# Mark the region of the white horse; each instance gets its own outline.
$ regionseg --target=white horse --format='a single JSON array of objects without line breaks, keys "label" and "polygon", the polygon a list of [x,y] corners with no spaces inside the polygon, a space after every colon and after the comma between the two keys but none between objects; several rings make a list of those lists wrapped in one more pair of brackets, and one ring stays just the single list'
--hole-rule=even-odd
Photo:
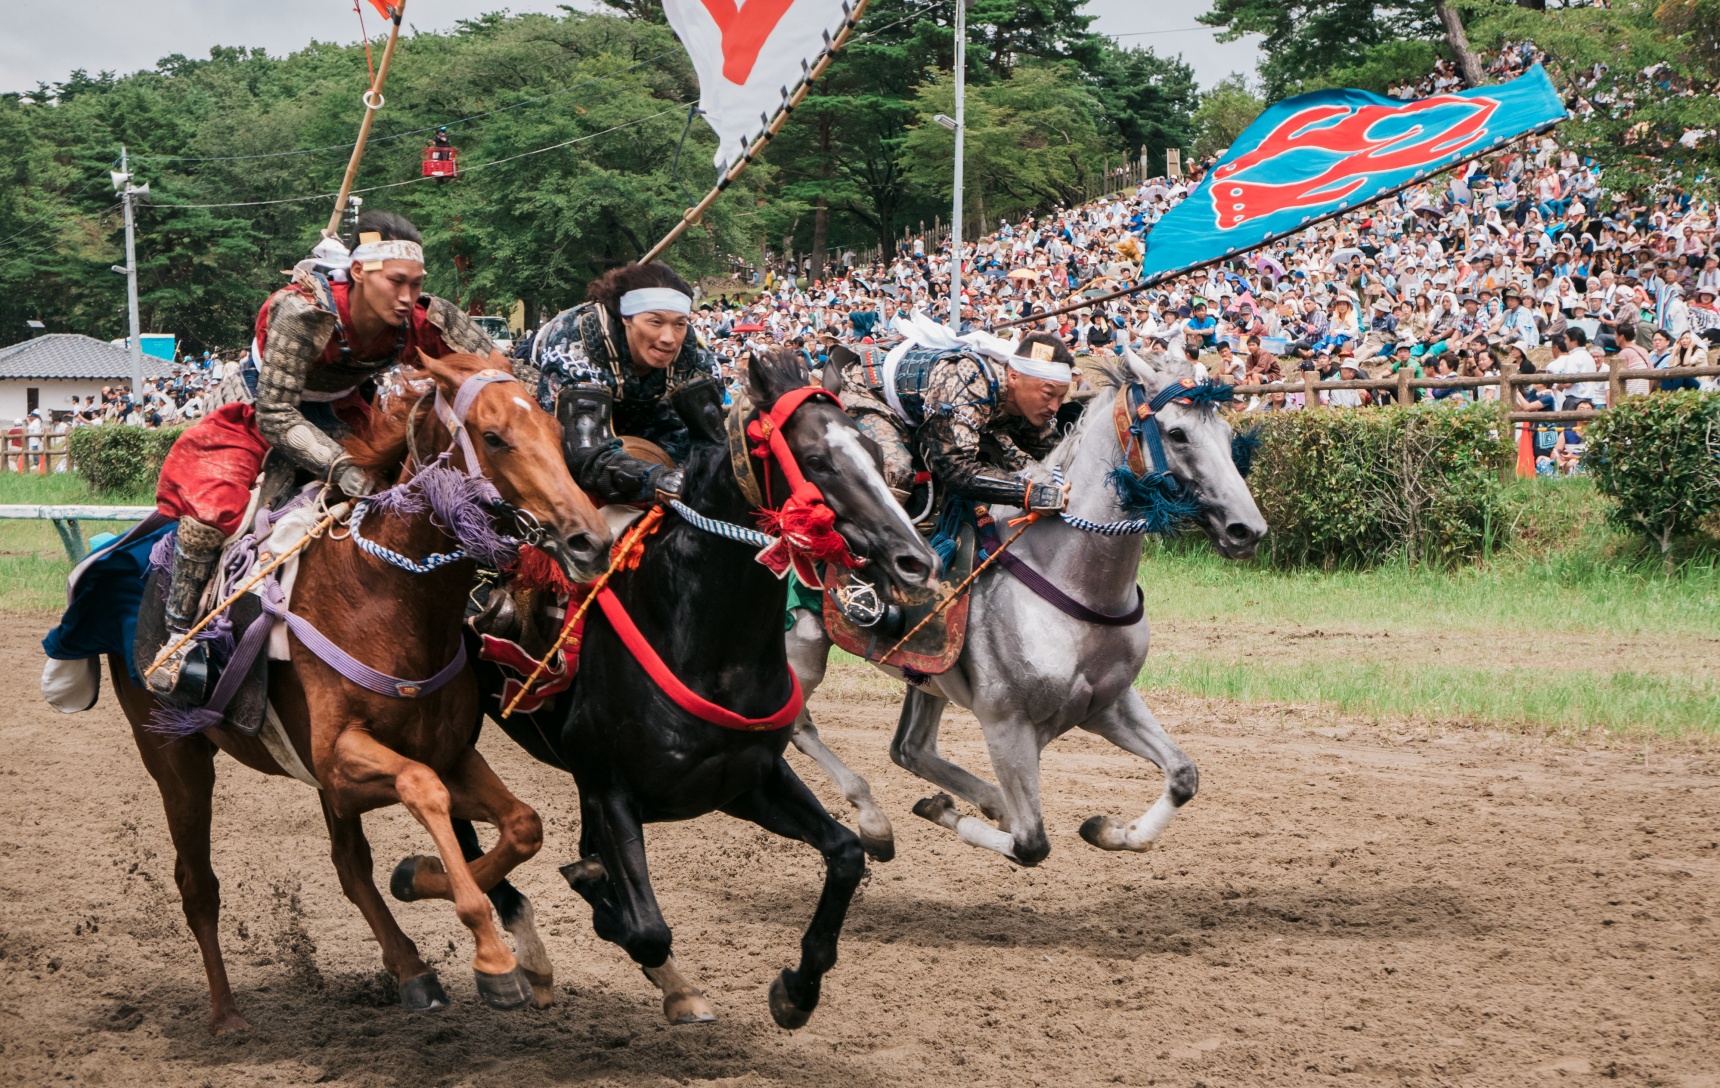
[{"label": "white horse", "polygon": [[[1104,850],[1146,851],[1198,789],[1195,763],[1168,737],[1133,685],[1148,652],[1149,632],[1144,617],[1129,623],[1101,624],[1069,615],[998,563],[975,581],[965,647],[953,669],[908,685],[890,756],[898,765],[976,806],[987,819],[962,814],[943,792],[916,803],[913,812],[955,832],[964,842],[996,851],[1023,865],[1035,865],[1049,854],[1040,801],[1040,753],[1056,737],[1079,726],[1158,766],[1165,774],[1164,792],[1138,820],[1095,814],[1079,829],[1084,840]],[[1233,457],[1232,428],[1210,403],[1228,391],[1194,381],[1190,366],[1162,355],[1148,361],[1132,355],[1096,366],[1088,375],[1099,390],[1073,431],[1032,473],[1036,479],[1062,479],[1072,486],[1065,516],[1033,523],[1007,550],[1081,606],[1114,618],[1126,618],[1142,603],[1137,581],[1144,532],[1160,528],[1140,516],[1155,483],[1183,502],[1223,556],[1250,558],[1267,528]],[[862,779],[824,745],[805,710],[795,725],[794,744],[823,768],[857,809],[861,841],[875,858],[894,856],[893,830]],[[936,745],[942,711],[951,700],[973,712],[982,725],[997,785],[942,758]],[[823,678],[829,646],[820,616],[799,609],[787,637],[789,657],[808,695]],[[1000,534],[1018,510],[994,509]],[[1173,399],[1175,390],[1188,390],[1191,400]]]}]

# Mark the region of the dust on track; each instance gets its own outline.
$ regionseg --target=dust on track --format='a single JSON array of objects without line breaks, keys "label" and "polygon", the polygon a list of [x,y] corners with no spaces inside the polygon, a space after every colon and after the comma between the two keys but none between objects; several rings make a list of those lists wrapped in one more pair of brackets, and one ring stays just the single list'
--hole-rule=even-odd
[{"label": "dust on track", "polygon": [[[682,963],[715,1000],[719,1023],[668,1029],[651,988],[619,951],[591,934],[588,912],[554,871],[574,850],[578,814],[570,778],[532,762],[492,729],[481,745],[504,779],[546,818],[546,849],[515,878],[532,899],[557,971],[558,1004],[548,1012],[493,1013],[475,999],[467,937],[447,903],[393,904],[456,1001],[439,1016],[401,1014],[367,927],[339,891],[312,791],[220,761],[214,865],[223,882],[222,937],[241,1008],[256,1028],[236,1039],[209,1038],[204,974],[180,911],[161,806],[109,692],[94,712],[65,718],[39,702],[37,634],[52,617],[12,615],[0,640],[0,688],[10,696],[0,763],[0,1084],[424,1086],[428,1085],[964,1085],[1547,1084],[1590,1080],[1700,1088],[1720,1087],[1720,961],[1714,950],[1720,869],[1720,756],[1669,744],[1588,750],[1525,738],[1335,719],[1292,707],[1247,707],[1159,696],[1152,706],[1202,768],[1202,792],[1152,855],[1110,855],[1086,846],[1074,831],[1094,811],[1138,815],[1160,791],[1156,770],[1086,735],[1064,738],[1047,754],[1044,792],[1053,853],[1037,870],[1021,870],[908,814],[927,789],[885,758],[896,707],[884,687],[848,673],[813,701],[825,738],[867,775],[898,829],[898,859],[870,867],[811,1025],[789,1034],[770,1023],[764,992],[794,958],[820,884],[817,855],[723,816],[649,829],[653,875]],[[366,818],[381,878],[404,853],[430,852],[424,833],[397,808]],[[951,712],[945,750],[977,771],[985,758],[973,719]],[[847,809],[806,760],[790,759],[839,816]]]}]

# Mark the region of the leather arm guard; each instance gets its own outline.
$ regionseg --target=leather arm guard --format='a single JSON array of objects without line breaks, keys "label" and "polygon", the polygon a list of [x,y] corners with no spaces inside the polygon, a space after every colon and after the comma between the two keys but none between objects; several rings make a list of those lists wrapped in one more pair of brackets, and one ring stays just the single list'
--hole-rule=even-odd
[{"label": "leather arm guard", "polygon": [[681,474],[658,464],[638,459],[625,452],[610,426],[613,395],[603,386],[582,384],[562,386],[556,396],[556,416],[563,429],[563,458],[577,486],[605,503],[642,503],[656,500],[660,489],[678,495]]},{"label": "leather arm guard", "polygon": [[1023,477],[1008,479],[974,475],[953,490],[970,501],[1036,511],[1057,512],[1064,508],[1062,490],[1051,484],[1034,483]]},{"label": "leather arm guard", "polygon": [[344,448],[301,414],[300,405],[312,363],[321,355],[334,331],[335,316],[289,294],[278,300],[270,316],[266,342],[258,366],[258,384],[253,404],[260,435],[296,465],[326,480],[345,454]]}]

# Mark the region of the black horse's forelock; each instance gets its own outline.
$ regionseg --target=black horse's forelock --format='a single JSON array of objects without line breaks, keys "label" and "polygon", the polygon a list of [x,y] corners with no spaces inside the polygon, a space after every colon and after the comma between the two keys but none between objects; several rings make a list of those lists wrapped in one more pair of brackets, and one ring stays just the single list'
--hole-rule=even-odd
[{"label": "black horse's forelock", "polygon": [[808,385],[811,379],[810,371],[804,359],[799,353],[784,347],[773,347],[752,355],[748,363],[749,371],[759,388],[766,396],[766,403],[754,405],[767,412],[782,395],[794,389]]}]

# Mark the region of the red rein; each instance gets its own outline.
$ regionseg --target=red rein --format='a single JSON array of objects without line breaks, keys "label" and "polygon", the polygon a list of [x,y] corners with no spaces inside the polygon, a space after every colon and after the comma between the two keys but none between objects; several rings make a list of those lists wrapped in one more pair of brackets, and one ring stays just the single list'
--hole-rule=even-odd
[{"label": "red rein", "polygon": [[[809,386],[793,390],[779,398],[769,412],[763,412],[747,426],[747,436],[755,443],[750,451],[765,465],[763,480],[767,507],[758,514],[761,527],[779,537],[777,544],[761,553],[758,559],[780,577],[792,566],[801,582],[814,590],[822,588],[821,566],[827,563],[849,568],[859,565],[835,527],[835,512],[828,507],[819,488],[805,479],[782,432],[783,425],[810,397],[825,396],[840,407],[840,398],[821,387]],[[774,460],[790,486],[790,495],[778,508],[771,500],[769,464]]]}]

